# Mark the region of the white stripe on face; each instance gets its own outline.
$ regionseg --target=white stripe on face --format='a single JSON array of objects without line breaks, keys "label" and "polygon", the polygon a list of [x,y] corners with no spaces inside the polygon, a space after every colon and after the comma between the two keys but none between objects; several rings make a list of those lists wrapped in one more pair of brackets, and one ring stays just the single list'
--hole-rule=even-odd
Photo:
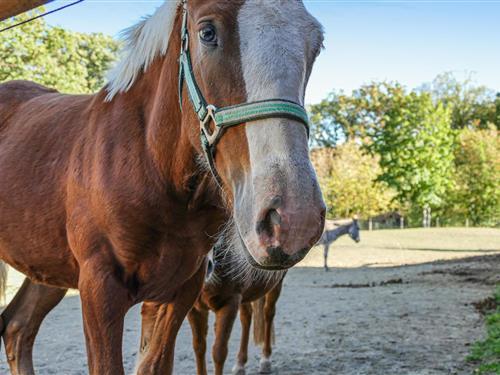
[{"label": "white stripe on face", "polygon": [[247,87],[248,100],[252,101],[279,97],[292,100],[302,104],[308,71],[308,66],[312,65],[316,52],[322,41],[322,32],[321,27],[317,22],[307,11],[300,0],[246,0],[239,12],[238,19],[242,65],[244,77]]},{"label": "white stripe on face", "polygon": [[[305,88],[313,62],[322,43],[322,28],[308,12],[300,0],[246,0],[239,11],[238,20],[242,69],[246,86],[247,98],[249,102],[274,98],[287,99],[303,105]],[[290,165],[298,162],[303,163],[302,157],[307,159],[307,147],[306,132],[303,125],[294,121],[278,119],[269,119],[247,124],[246,131],[249,146],[251,167],[259,165],[260,172],[266,169],[262,163],[269,165]]]}]

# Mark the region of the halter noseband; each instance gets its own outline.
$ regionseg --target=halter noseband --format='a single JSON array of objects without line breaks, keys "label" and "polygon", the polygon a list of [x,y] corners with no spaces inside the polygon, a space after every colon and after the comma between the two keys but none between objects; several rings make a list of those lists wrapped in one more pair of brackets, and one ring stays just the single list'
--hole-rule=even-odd
[{"label": "halter noseband", "polygon": [[[181,35],[181,49],[179,61],[180,68],[179,75],[179,97],[181,108],[184,83],[186,84],[190,100],[200,122],[200,129],[201,145],[208,162],[210,169],[218,184],[222,186],[220,177],[216,171],[214,158],[216,146],[227,128],[249,122],[270,118],[287,118],[301,122],[305,125],[309,136],[309,117],[303,106],[291,101],[280,99],[271,99],[246,103],[228,107],[218,108],[213,105],[208,105],[196,81],[193,70],[189,48],[189,35],[187,25],[188,19],[187,0],[183,0],[183,17]],[[209,126],[212,121],[215,130],[211,131]]]}]

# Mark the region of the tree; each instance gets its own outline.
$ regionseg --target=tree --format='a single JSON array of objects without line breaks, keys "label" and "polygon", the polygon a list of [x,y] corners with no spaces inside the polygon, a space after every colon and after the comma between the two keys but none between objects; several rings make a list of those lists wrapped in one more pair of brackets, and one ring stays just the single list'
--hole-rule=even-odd
[{"label": "tree", "polygon": [[496,107],[494,91],[486,87],[475,84],[472,75],[470,75],[461,81],[456,78],[453,73],[447,72],[437,76],[432,83],[422,87],[422,91],[430,93],[436,102],[441,102],[445,107],[450,109],[452,118],[451,122],[453,129],[462,129],[466,127],[475,127],[487,129],[490,124],[494,124],[500,129],[500,122],[496,114]]},{"label": "tree", "polygon": [[500,189],[498,188],[500,180],[500,139],[494,125],[487,129],[463,129],[459,133],[454,151],[455,155],[455,164],[454,185],[449,195],[447,211],[456,218],[460,218],[463,223],[468,218],[474,225],[485,224],[495,224],[499,221],[500,209]]},{"label": "tree", "polygon": [[328,98],[316,105],[311,106],[310,110],[312,114],[312,126],[311,137],[313,146],[326,147],[332,147],[347,140],[359,140],[364,143],[369,142],[370,134],[379,123],[391,104],[391,97],[404,94],[405,90],[400,84],[393,82],[376,82],[362,86],[350,95],[346,95],[342,92],[332,92]]},{"label": "tree", "polygon": [[[364,142],[368,131],[379,124],[390,105],[392,97],[406,94],[405,88],[397,82],[373,82],[353,91],[351,95],[334,91],[324,100],[317,104],[310,107],[312,127],[311,132],[311,142],[314,147],[331,147],[350,139],[360,139]],[[490,124],[494,124],[500,130],[500,95],[495,96],[493,91],[484,86],[475,85],[471,75],[461,82],[451,73],[445,73],[436,77],[432,83],[424,85],[415,92],[430,94],[436,104],[440,103],[451,112],[451,128],[456,129],[461,129],[465,127],[488,128]]]},{"label": "tree", "polygon": [[377,177],[381,171],[377,157],[366,154],[356,142],[351,141],[335,148],[325,148],[313,150],[311,158],[317,172],[327,206],[329,218],[350,217],[356,214],[366,218],[389,211],[394,208],[392,201],[394,194],[385,184],[376,182]]},{"label": "tree", "polygon": [[372,142],[365,146],[372,154],[380,156],[380,164],[382,171],[378,179],[397,191],[397,199],[400,204],[410,204],[416,208],[428,205],[435,208],[440,206],[451,182],[451,175],[453,163],[453,133],[450,126],[450,112],[440,103],[435,105],[429,93],[413,93],[407,94],[403,91],[399,91],[391,96],[387,109],[379,124],[375,124],[369,133]]},{"label": "tree", "polygon": [[[0,34],[0,82],[18,79],[31,80],[64,92],[73,93],[91,93],[96,91],[104,85],[104,75],[109,66],[116,58],[118,43],[111,38],[99,33],[87,34],[69,31],[58,27],[49,27],[43,19],[38,19]],[[29,18],[44,10],[40,8],[36,11],[3,22],[3,26],[7,26]]]},{"label": "tree", "polygon": [[312,108],[317,120],[316,126],[321,129],[336,126],[344,132],[345,139],[358,141],[374,157],[378,157],[381,170],[377,180],[396,190],[396,199],[400,206],[413,206],[417,209],[427,205],[436,208],[440,205],[451,180],[453,133],[451,129],[451,110],[440,103],[435,104],[429,92],[409,92],[399,83],[383,82],[364,85],[349,96],[332,94],[328,100]]},{"label": "tree", "polygon": [[341,92],[332,92],[326,99],[315,105],[311,106],[310,111],[311,115],[311,140],[314,147],[333,147],[347,139],[348,139],[348,130],[351,124],[355,122],[358,115],[356,106],[351,97],[346,96]]},{"label": "tree", "polygon": [[495,122],[497,129],[500,129],[500,92],[496,94],[495,105]]}]

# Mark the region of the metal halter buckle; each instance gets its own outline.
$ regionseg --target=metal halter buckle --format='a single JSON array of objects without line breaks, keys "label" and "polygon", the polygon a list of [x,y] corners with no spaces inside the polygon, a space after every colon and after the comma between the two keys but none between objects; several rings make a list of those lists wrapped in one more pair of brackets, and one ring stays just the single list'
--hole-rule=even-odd
[{"label": "metal halter buckle", "polygon": [[[216,143],[221,132],[221,128],[217,124],[215,117],[215,113],[217,109],[214,105],[207,105],[206,109],[207,113],[204,119],[200,121],[200,126],[201,130],[204,134],[210,146]],[[209,125],[212,121],[214,125],[213,133],[210,129]]]}]

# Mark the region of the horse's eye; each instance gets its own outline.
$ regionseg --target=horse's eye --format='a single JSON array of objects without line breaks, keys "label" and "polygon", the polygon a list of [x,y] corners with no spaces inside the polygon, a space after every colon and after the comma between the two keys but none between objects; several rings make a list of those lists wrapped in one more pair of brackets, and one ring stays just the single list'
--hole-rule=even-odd
[{"label": "horse's eye", "polygon": [[217,34],[214,26],[212,25],[208,25],[206,26],[200,30],[199,34],[200,40],[206,44],[212,45],[216,45],[217,43]]}]

